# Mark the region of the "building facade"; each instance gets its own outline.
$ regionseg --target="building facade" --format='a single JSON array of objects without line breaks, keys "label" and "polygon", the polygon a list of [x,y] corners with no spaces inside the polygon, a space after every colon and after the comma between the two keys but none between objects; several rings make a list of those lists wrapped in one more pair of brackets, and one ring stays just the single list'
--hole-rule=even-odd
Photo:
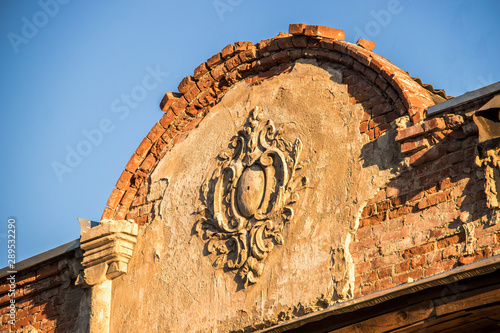
[{"label": "building facade", "polygon": [[[443,331],[498,330],[500,245],[499,200],[499,83],[454,98],[424,83],[372,51],[375,44],[369,41],[345,42],[343,31],[322,26],[291,24],[288,33],[255,44],[241,41],[226,46],[181,81],[176,92],[167,92],[160,105],[164,113],[132,155],[110,196],[98,226],[82,219],[80,240],[18,264],[15,322],[10,325],[10,282],[2,283],[0,298],[3,332],[330,332]],[[0,274],[8,278],[5,268]]]}]

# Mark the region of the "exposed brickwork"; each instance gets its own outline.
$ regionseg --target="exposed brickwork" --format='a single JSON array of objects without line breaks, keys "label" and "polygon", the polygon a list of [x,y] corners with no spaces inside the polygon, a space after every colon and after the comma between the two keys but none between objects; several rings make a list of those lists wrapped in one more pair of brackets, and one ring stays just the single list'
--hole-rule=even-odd
[{"label": "exposed brickwork", "polygon": [[19,332],[24,329],[32,328],[39,332],[75,332],[82,322],[78,323],[80,312],[80,301],[85,301],[87,290],[75,285],[75,281],[78,273],[81,268],[78,257],[72,251],[66,254],[21,271],[16,274],[16,290],[15,295],[16,314],[15,325],[10,325],[9,306],[10,298],[8,294],[10,287],[4,277],[0,286],[0,302],[1,332]]},{"label": "exposed brickwork", "polygon": [[[491,225],[492,211],[487,209],[484,188],[483,172],[475,165],[477,136],[471,136],[465,133],[473,120],[465,115],[449,114],[440,118],[434,118],[400,131],[396,139],[402,143],[402,152],[407,154],[410,167],[384,187],[367,204],[361,213],[359,227],[350,248],[357,271],[355,297],[378,291],[382,286],[391,287],[429,276],[500,253],[500,224]],[[468,253],[465,246],[467,239],[464,223],[473,223],[475,229],[472,253]]]}]

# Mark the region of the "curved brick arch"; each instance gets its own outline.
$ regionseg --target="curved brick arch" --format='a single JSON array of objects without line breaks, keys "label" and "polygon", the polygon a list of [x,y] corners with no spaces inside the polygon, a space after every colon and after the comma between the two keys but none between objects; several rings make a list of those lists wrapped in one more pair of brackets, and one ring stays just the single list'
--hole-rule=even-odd
[{"label": "curved brick arch", "polygon": [[[228,45],[194,70],[193,76],[189,75],[182,80],[178,87],[180,93],[167,93],[159,106],[166,112],[143,140],[127,164],[108,200],[101,219],[115,219],[134,218],[138,224],[145,224],[150,208],[145,201],[146,188],[142,185],[152,172],[159,161],[172,146],[186,137],[188,132],[196,126],[232,85],[242,80],[253,83],[277,75],[290,69],[290,63],[301,58],[309,58],[341,64],[363,76],[382,91],[394,104],[400,116],[407,114],[413,124],[421,122],[425,117],[426,108],[434,104],[429,93],[405,72],[381,56],[359,46],[343,41],[344,31],[325,27],[294,24],[289,26],[291,34],[281,34],[271,39],[263,40],[256,44],[249,42],[238,42]],[[379,127],[367,129],[360,125],[360,131],[368,134],[371,140],[376,139],[386,129]],[[137,204],[143,204],[144,212],[128,212],[133,201]],[[350,91],[356,103],[362,99],[362,92],[355,89]]]}]

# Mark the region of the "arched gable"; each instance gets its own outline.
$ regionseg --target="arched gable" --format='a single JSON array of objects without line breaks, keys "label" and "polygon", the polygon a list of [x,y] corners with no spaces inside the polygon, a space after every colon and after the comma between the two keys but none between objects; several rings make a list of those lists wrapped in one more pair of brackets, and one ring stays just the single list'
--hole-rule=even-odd
[{"label": "arched gable", "polygon": [[[166,112],[145,137],[128,162],[108,200],[101,219],[134,219],[139,224],[146,224],[152,203],[146,201],[147,188],[142,185],[168,150],[186,137],[222,98],[233,85],[242,80],[252,83],[267,79],[287,71],[294,61],[303,58],[340,64],[376,88],[380,97],[367,95],[370,90],[364,85],[349,81],[349,75],[344,77],[344,83],[349,86],[349,92],[354,102],[365,103],[369,109],[377,108],[379,112],[385,101],[390,101],[392,108],[390,114],[367,114],[360,126],[360,131],[367,134],[370,140],[374,140],[391,127],[388,123],[401,116],[408,115],[411,122],[415,124],[422,122],[426,115],[426,109],[434,103],[429,92],[416,82],[405,72],[381,56],[360,46],[344,41],[343,31],[321,26],[298,24],[291,24],[288,34],[281,33],[277,36],[254,44],[250,42],[238,42],[228,45],[195,69],[193,75],[189,75],[182,80],[178,87],[180,93],[167,93],[159,106]],[[132,204],[136,209],[130,210]]]}]

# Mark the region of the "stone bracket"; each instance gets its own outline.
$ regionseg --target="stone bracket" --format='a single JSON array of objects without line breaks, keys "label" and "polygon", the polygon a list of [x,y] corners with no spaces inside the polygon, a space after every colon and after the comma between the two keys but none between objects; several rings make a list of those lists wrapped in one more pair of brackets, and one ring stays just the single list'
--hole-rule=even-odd
[{"label": "stone bracket", "polygon": [[128,263],[132,256],[134,247],[137,241],[138,229],[138,225],[132,221],[120,220],[102,220],[97,226],[86,230],[82,230],[80,239],[81,247],[84,252],[82,264],[84,267],[84,279],[87,284],[92,286],[100,283],[106,280],[111,280],[127,272]]}]

